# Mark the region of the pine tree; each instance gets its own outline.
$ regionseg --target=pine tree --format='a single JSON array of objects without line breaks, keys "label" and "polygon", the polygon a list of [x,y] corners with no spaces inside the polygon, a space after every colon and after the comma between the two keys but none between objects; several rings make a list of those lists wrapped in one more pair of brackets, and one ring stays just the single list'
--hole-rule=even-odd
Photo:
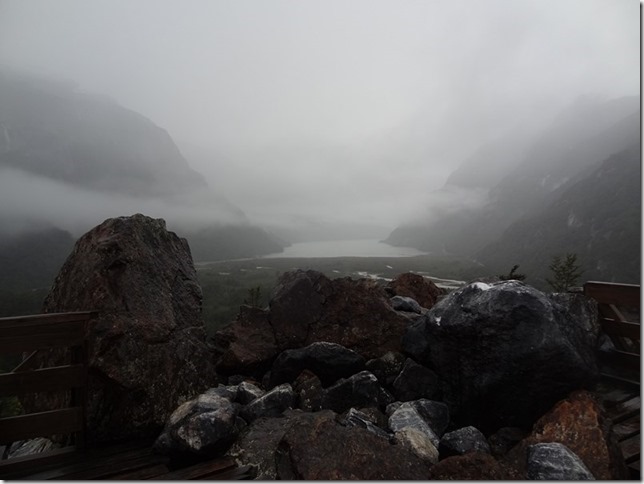
[{"label": "pine tree", "polygon": [[552,261],[549,267],[553,274],[553,279],[545,279],[555,292],[565,292],[570,288],[576,285],[583,272],[580,265],[577,264],[577,255],[573,253],[567,253],[565,257],[557,256],[553,257]]},{"label": "pine tree", "polygon": [[515,264],[512,268],[508,275],[498,275],[499,279],[503,281],[510,280],[516,280],[521,281],[525,280],[527,276],[524,274],[514,272],[519,268],[519,264]]}]

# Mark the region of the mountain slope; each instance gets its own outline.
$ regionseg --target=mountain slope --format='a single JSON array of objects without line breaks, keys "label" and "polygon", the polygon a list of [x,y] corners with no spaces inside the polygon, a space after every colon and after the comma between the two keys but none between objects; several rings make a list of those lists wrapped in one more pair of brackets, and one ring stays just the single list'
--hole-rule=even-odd
[{"label": "mountain slope", "polygon": [[554,193],[552,203],[537,215],[513,223],[498,240],[488,245],[475,255],[478,260],[491,268],[502,272],[516,263],[521,264],[521,271],[528,274],[531,284],[545,286],[545,278],[550,276],[548,266],[553,256],[574,253],[578,255],[580,264],[584,270],[583,278],[638,284],[640,280],[641,206],[640,166],[641,154],[638,143],[594,166],[568,186]]}]

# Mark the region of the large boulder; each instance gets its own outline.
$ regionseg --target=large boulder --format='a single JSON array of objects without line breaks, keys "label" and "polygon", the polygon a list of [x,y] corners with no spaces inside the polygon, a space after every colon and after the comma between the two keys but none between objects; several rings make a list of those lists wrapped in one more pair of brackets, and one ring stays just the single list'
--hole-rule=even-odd
[{"label": "large boulder", "polygon": [[436,304],[443,293],[444,292],[430,280],[418,274],[410,273],[405,273],[399,275],[387,284],[387,292],[394,296],[398,296],[412,298],[422,307],[429,309]]},{"label": "large boulder", "polygon": [[530,480],[564,480],[568,481],[575,480],[595,480],[593,475],[577,455],[561,443],[542,443],[530,446],[528,450],[527,469],[527,478]]},{"label": "large boulder", "polygon": [[439,375],[444,400],[449,406],[454,421],[462,425],[473,425],[485,431],[492,431],[504,426],[527,426],[572,390],[592,385],[598,377],[595,349],[599,330],[594,303],[580,295],[570,299],[547,295],[518,281],[504,281],[492,284],[473,283],[451,293],[438,303],[421,319],[411,324],[403,339],[403,350],[420,363],[434,370]]},{"label": "large boulder", "polygon": [[98,310],[98,317],[91,323],[89,331],[89,359],[90,363],[87,423],[89,441],[103,441],[157,434],[176,407],[216,383],[212,352],[208,349],[201,311],[202,295],[187,241],[168,231],[164,221],[138,215],[108,219],[81,237],[60,271],[42,309],[47,313],[89,310]]},{"label": "large boulder", "polygon": [[336,421],[336,414],[328,410],[309,414],[306,418],[295,422],[285,433],[278,446],[276,456],[277,474],[279,479],[314,480],[335,480],[339,479],[362,480],[396,480],[427,479],[431,463],[422,459],[402,445],[394,445],[386,439],[374,434],[367,430],[356,426],[343,426]]}]

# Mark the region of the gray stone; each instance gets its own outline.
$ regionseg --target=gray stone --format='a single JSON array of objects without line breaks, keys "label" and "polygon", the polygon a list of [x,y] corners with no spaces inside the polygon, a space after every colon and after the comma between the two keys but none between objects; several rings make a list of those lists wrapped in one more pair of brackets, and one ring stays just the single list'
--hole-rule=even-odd
[{"label": "gray stone", "polygon": [[443,435],[438,446],[441,458],[457,455],[463,455],[471,452],[486,453],[491,454],[491,449],[484,435],[479,430],[471,426],[467,427],[461,428]]},{"label": "gray stone", "polygon": [[532,445],[528,448],[527,473],[528,479],[535,480],[596,480],[580,458],[567,447],[559,443],[551,442],[553,443],[543,443]]},{"label": "gray stone", "polygon": [[394,310],[398,311],[411,312],[421,314],[423,310],[416,300],[410,297],[399,296],[395,296],[389,299]]},{"label": "gray stone", "polygon": [[393,436],[373,423],[367,415],[353,408],[350,408],[345,417],[340,420],[341,425],[352,427],[353,426],[363,428],[374,434],[389,440]]},{"label": "gray stone", "polygon": [[412,401],[407,403],[416,409],[421,416],[438,437],[442,437],[450,422],[449,411],[447,405],[442,402],[423,399]]},{"label": "gray stone", "polygon": [[170,416],[163,431],[154,444],[155,451],[162,454],[183,454],[187,453],[211,457],[223,454],[234,441],[240,430],[237,420],[238,406],[226,398],[211,392],[200,395],[195,399],[184,403],[175,410]]},{"label": "gray stone", "polygon": [[367,371],[363,371],[346,379],[341,379],[334,385],[325,390],[322,399],[322,408],[330,409],[338,413],[342,413],[352,407],[363,407],[374,406],[380,408],[385,408],[385,406],[393,401],[393,397],[385,390],[381,387],[376,377],[371,373]]},{"label": "gray stone", "polygon": [[266,392],[250,382],[245,381],[240,383],[237,390],[237,400],[240,404],[245,405],[250,403],[254,400],[263,396]]},{"label": "gray stone", "polygon": [[389,418],[388,423],[390,430],[396,433],[406,428],[413,428],[426,436],[437,449],[440,441],[440,439],[436,434],[429,426],[414,406],[413,406],[407,402],[401,405],[398,409],[393,412]]},{"label": "gray stone", "polygon": [[427,435],[413,427],[405,427],[395,433],[394,439],[396,443],[411,451],[414,454],[421,459],[431,464],[436,464],[439,459],[439,454],[438,450],[431,440]]},{"label": "gray stone", "polygon": [[355,352],[338,344],[329,342],[316,342],[302,348],[287,350],[279,354],[273,363],[271,371],[270,383],[271,387],[281,383],[292,383],[303,370],[308,370],[318,376],[324,386],[329,386],[341,378],[346,378],[363,370],[365,366],[365,359]]},{"label": "gray stone", "polygon": [[294,406],[295,399],[295,395],[290,384],[283,384],[274,388],[261,397],[254,400],[243,408],[240,412],[240,416],[249,423],[260,417],[276,417],[282,414],[285,410]]}]

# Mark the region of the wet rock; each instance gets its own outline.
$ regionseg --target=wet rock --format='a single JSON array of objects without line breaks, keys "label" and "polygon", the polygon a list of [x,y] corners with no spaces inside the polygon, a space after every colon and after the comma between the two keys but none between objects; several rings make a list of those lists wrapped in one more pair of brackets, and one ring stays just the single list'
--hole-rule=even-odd
[{"label": "wet rock", "polygon": [[177,408],[170,416],[163,431],[154,444],[154,450],[159,453],[172,455],[191,454],[211,457],[223,454],[234,441],[240,430],[237,420],[237,416],[239,407],[224,397],[211,393],[205,393],[190,401],[186,402]]},{"label": "wet rock", "polygon": [[388,426],[392,432],[397,433],[406,428],[412,428],[417,431],[426,436],[437,449],[440,441],[440,439],[436,434],[429,426],[414,406],[413,406],[408,403],[404,403],[392,413],[388,420]]},{"label": "wet rock", "polygon": [[295,395],[290,384],[283,384],[274,388],[259,398],[255,399],[241,410],[240,415],[246,422],[250,423],[260,417],[276,417],[282,414],[285,410],[294,406],[295,399]]},{"label": "wet rock", "polygon": [[542,443],[533,445],[528,448],[527,471],[527,477],[531,480],[594,480],[594,477],[578,456],[564,445],[559,443]]},{"label": "wet rock", "polygon": [[490,455],[486,453],[473,453],[449,457],[442,460],[432,467],[429,473],[428,479],[433,480],[461,480],[465,481],[472,480],[486,481],[495,480],[517,480],[522,478],[515,470],[503,463],[496,460]]},{"label": "wet rock", "polygon": [[505,455],[530,433],[522,429],[515,427],[503,427],[489,437],[488,441],[492,455],[497,458]]},{"label": "wet rock", "polygon": [[355,280],[344,278],[331,280],[319,272],[298,270],[286,273],[281,277],[270,301],[270,320],[280,351],[303,347],[315,342],[322,341],[336,343],[356,352],[367,359],[376,358],[388,351],[399,351],[401,338],[408,323],[408,319],[393,310],[389,304],[387,295],[377,282],[367,279]]},{"label": "wet rock", "polygon": [[339,420],[342,425],[350,427],[358,427],[363,428],[372,433],[388,440],[392,435],[372,422],[372,420],[365,414],[353,408],[350,408],[346,415]]},{"label": "wet rock", "polygon": [[421,307],[429,309],[433,307],[444,292],[434,284],[431,280],[427,279],[420,275],[412,273],[405,273],[398,276],[388,284],[387,289],[390,294],[405,297],[413,298]]},{"label": "wet rock", "polygon": [[447,405],[442,402],[428,400],[426,399],[420,399],[418,400],[408,402],[408,405],[412,406],[429,426],[438,437],[442,437],[450,422],[449,411]]},{"label": "wet rock", "polygon": [[[43,306],[43,311],[48,313],[74,311],[97,310],[99,315],[89,326],[89,379],[87,425],[89,443],[157,435],[168,417],[178,405],[217,383],[212,352],[206,343],[206,334],[201,313],[202,295],[187,241],[166,230],[165,221],[138,215],[108,219],[82,236],[61,269]],[[57,353],[44,357],[54,366],[58,360]],[[57,404],[42,403],[46,409],[56,408]],[[40,406],[37,400],[31,405]]]},{"label": "wet rock", "polygon": [[241,405],[246,405],[259,398],[263,396],[266,392],[255,385],[247,381],[243,381],[238,385],[237,394],[237,400]]},{"label": "wet rock", "polygon": [[368,371],[363,371],[346,379],[341,379],[334,385],[326,389],[323,394],[322,403],[322,408],[330,409],[338,413],[342,413],[352,407],[365,407],[372,406],[383,408],[393,401],[393,397],[381,387],[376,377]]},{"label": "wet rock", "polygon": [[376,376],[383,386],[387,388],[391,387],[391,386],[401,371],[407,357],[397,352],[388,352],[378,358],[372,359],[366,362],[365,368]]},{"label": "wet rock", "polygon": [[504,281],[492,284],[476,282],[450,293],[417,322],[411,324],[403,339],[403,349],[421,364],[434,370],[440,377],[443,399],[450,408],[453,420],[461,425],[473,425],[486,431],[492,431],[504,426],[529,426],[552,405],[571,391],[594,383],[598,376],[595,352],[598,330],[591,302],[578,295],[573,300],[550,297],[518,281]]},{"label": "wet rock", "polygon": [[556,442],[564,445],[580,458],[596,479],[603,480],[628,479],[628,473],[621,452],[611,433],[611,421],[604,418],[601,406],[588,391],[575,391],[559,402],[535,423],[530,435],[509,451],[503,459],[525,474],[528,447],[535,444]]},{"label": "wet rock", "polygon": [[490,447],[484,435],[479,430],[472,426],[468,426],[445,434],[440,440],[439,451],[442,458],[457,455],[463,455],[470,452],[487,453],[491,453]]},{"label": "wet rock", "polygon": [[213,339],[218,355],[216,366],[217,372],[223,375],[233,375],[238,373],[259,378],[269,369],[279,350],[272,327],[269,322],[269,311],[262,309],[242,305],[235,321],[216,333]]},{"label": "wet rock", "polygon": [[305,369],[298,377],[293,384],[294,390],[297,396],[296,401],[298,408],[306,411],[313,412],[321,410],[324,392],[320,379],[314,374],[306,370]]},{"label": "wet rock", "polygon": [[324,386],[329,386],[341,378],[345,378],[364,370],[365,362],[364,358],[353,351],[335,343],[325,342],[316,342],[302,348],[282,351],[272,365],[270,382],[271,386],[287,382],[291,382],[304,370],[309,370],[319,377]]},{"label": "wet rock", "polygon": [[394,439],[396,443],[407,449],[424,461],[433,464],[437,463],[439,459],[439,452],[438,450],[430,438],[424,433],[412,427],[405,427],[394,433]]},{"label": "wet rock", "polygon": [[403,367],[400,373],[393,382],[393,393],[396,399],[402,401],[406,401],[417,400],[422,398],[431,399],[440,399],[441,394],[441,390],[438,377],[435,372],[419,364],[408,358],[405,362]]},{"label": "wet rock", "polygon": [[310,414],[308,421],[296,422],[284,435],[278,446],[276,458],[279,479],[313,480],[335,480],[339,479],[358,480],[389,480],[426,479],[431,465],[400,445],[392,445],[387,440],[358,427],[345,427],[336,422],[334,413],[327,410]]},{"label": "wet rock", "polygon": [[390,302],[394,310],[399,311],[415,313],[420,314],[423,312],[423,308],[416,301],[416,300],[410,297],[396,296],[390,298]]}]

